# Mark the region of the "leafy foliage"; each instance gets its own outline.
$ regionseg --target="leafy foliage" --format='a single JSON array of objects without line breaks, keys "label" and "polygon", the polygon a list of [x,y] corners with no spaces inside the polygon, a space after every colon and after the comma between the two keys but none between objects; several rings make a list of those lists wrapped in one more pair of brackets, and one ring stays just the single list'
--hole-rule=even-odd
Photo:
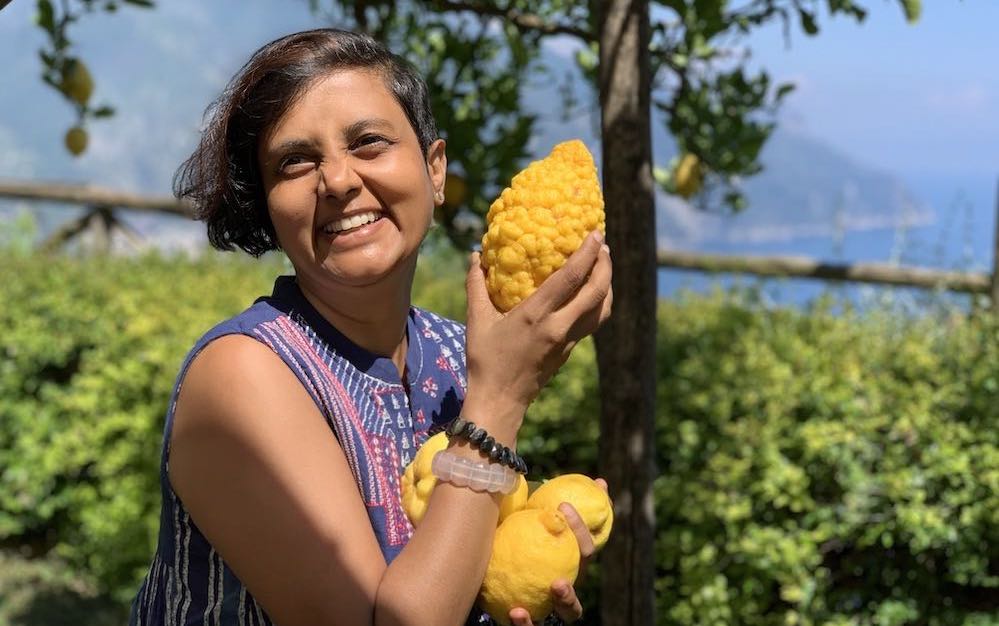
[{"label": "leafy foliage", "polygon": [[162,425],[167,399],[180,362],[194,340],[224,315],[234,314],[247,305],[249,296],[267,288],[276,265],[221,261],[212,255],[198,261],[152,256],[137,260],[95,257],[77,261],[64,257],[7,256],[0,268],[4,304],[0,316],[4,330],[0,346],[0,540],[14,538],[40,552],[49,550],[95,578],[103,590],[117,592],[122,599],[131,594],[154,545],[159,504],[158,471]]},{"label": "leafy foliage", "polygon": [[656,484],[659,623],[818,624],[999,624],[999,358],[999,327],[993,318],[899,319],[883,315],[834,315],[822,304],[810,312],[763,311],[719,297],[664,304],[660,310],[658,442],[660,476]]},{"label": "leafy foliage", "polygon": [[[825,304],[808,311],[768,310],[751,301],[721,294],[662,303],[659,311],[656,505],[658,524],[656,549],[658,624],[837,625],[911,624],[985,626],[999,624],[999,326],[989,317],[898,318],[885,314],[834,313]],[[135,259],[49,257],[9,253],[0,269],[1,321],[5,330],[0,345],[0,545],[23,545],[66,561],[91,587],[128,602],[154,548],[159,506],[158,468],[163,414],[177,368],[194,339],[215,322],[244,308],[284,269],[276,259],[255,263],[209,255],[197,260],[152,256]],[[568,472],[596,473],[599,411],[594,347],[585,340],[531,408],[520,435],[520,450],[532,465],[531,480]],[[415,303],[457,319],[464,318],[463,274],[468,260],[441,241],[430,246],[418,268]],[[597,619],[597,566],[582,590],[588,621]]]}]

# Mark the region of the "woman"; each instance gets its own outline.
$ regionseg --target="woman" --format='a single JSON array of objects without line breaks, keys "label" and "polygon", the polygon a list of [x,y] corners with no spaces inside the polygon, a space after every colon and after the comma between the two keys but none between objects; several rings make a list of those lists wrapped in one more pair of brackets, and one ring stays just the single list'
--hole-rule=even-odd
[{"label": "woman", "polygon": [[[161,478],[163,497],[159,543],[152,567],[133,605],[131,624],[279,624],[283,626],[339,624],[462,624],[469,615],[488,562],[500,495],[440,481],[418,530],[408,523],[399,503],[399,475],[430,428],[460,417],[474,422],[512,451],[527,406],[566,358],[575,342],[594,331],[610,314],[610,257],[597,235],[591,235],[579,251],[532,296],[506,316],[497,312],[487,296],[477,254],[467,277],[468,329],[410,305],[410,295],[419,247],[431,223],[434,206],[442,203],[447,159],[430,113],[425,84],[410,67],[369,37],[329,28],[286,36],[259,49],[216,102],[198,148],[177,174],[176,193],[193,201],[215,248],[239,247],[254,255],[279,248],[290,258],[296,276],[278,278],[273,294],[208,332],[193,348],[180,372],[166,420]],[[579,617],[580,605],[566,580],[552,584],[557,614],[570,621]],[[447,448],[454,458],[481,462],[484,454],[457,435]],[[564,508],[586,556],[593,551],[589,536],[571,507]],[[531,624],[525,611],[515,608],[509,617],[517,624]]]}]

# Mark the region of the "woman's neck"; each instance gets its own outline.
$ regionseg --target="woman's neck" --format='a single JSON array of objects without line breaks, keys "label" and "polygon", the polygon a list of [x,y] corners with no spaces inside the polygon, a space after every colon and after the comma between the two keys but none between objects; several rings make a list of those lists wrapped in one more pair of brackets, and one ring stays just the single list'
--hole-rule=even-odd
[{"label": "woman's neck", "polygon": [[406,328],[411,302],[410,296],[415,266],[412,270],[390,277],[376,284],[362,287],[316,285],[300,276],[296,279],[304,296],[322,316],[355,344],[374,354],[390,358],[397,367],[401,378],[405,378],[404,373],[408,344]]}]

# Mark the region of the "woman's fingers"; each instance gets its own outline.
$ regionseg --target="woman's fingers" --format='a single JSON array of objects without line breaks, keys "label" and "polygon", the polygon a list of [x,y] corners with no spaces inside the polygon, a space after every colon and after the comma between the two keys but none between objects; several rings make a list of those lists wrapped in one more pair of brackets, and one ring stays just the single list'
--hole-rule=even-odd
[{"label": "woman's fingers", "polygon": [[[572,623],[581,619],[583,610],[574,588],[567,580],[559,579],[552,583],[550,590],[553,601],[553,610],[564,623]],[[527,610],[519,607],[510,610],[508,616],[513,626],[535,626]]]},{"label": "woman's fingers", "polygon": [[559,509],[565,517],[576,538],[580,553],[580,560],[577,578],[575,579],[577,584],[583,581],[590,557],[595,553],[595,547],[592,535],[582,518],[571,504],[564,502],[559,505]]},{"label": "woman's fingers", "polygon": [[513,626],[533,626],[533,622],[528,611],[522,608],[515,608],[510,611],[508,616]]},{"label": "woman's fingers", "polygon": [[[592,536],[588,528],[574,507],[569,502],[563,502],[559,505],[559,509],[565,517],[577,540],[580,552],[581,559],[589,559],[595,551],[595,548]],[[583,569],[582,561],[579,569]]]},{"label": "woman's fingers", "polygon": [[495,308],[490,298],[486,287],[485,274],[481,266],[481,253],[473,252],[470,257],[470,266],[466,278],[467,310],[467,320],[472,324],[484,317],[484,321],[502,316]]},{"label": "woman's fingers", "polygon": [[599,231],[593,231],[586,238],[582,244],[569,258],[564,265],[547,278],[519,307],[529,316],[539,319],[558,309],[575,295],[586,282],[600,254],[603,239]]},{"label": "woman's fingers", "polygon": [[604,245],[600,250],[596,261],[589,277],[575,295],[568,300],[560,310],[553,314],[555,322],[569,327],[568,337],[579,339],[596,331],[610,315],[613,300],[612,283],[612,264],[609,250]]},{"label": "woman's fingers", "polygon": [[564,580],[557,580],[552,585],[551,590],[554,601],[554,611],[561,619],[567,623],[575,622],[582,617],[583,609],[572,585]]}]

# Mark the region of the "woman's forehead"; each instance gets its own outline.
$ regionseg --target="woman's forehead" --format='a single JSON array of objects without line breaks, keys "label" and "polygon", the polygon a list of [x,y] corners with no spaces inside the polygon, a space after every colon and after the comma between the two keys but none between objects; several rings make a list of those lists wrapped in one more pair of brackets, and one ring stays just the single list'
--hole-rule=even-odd
[{"label": "woman's forehead", "polygon": [[326,122],[351,123],[363,118],[376,118],[391,123],[408,123],[405,113],[379,73],[369,70],[347,69],[337,71],[317,78],[307,86],[278,122],[279,127],[283,122],[306,121],[316,117]]}]

